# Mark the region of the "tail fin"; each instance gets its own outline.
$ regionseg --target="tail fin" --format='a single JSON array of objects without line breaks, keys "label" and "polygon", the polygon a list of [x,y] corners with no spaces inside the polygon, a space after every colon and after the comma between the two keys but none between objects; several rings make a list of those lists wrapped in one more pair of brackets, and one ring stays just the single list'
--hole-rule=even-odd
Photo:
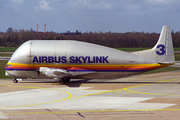
[{"label": "tail fin", "polygon": [[143,57],[148,58],[155,60],[159,63],[164,64],[171,64],[175,63],[174,55],[174,51],[172,41],[171,31],[170,26],[163,26],[159,39],[157,43],[152,49],[143,51],[136,52],[132,53]]}]

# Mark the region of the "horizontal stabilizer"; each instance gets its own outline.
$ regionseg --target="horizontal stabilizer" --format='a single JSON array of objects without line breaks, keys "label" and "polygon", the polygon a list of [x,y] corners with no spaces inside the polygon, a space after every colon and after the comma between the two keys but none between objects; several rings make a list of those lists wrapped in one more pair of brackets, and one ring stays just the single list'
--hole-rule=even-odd
[{"label": "horizontal stabilizer", "polygon": [[175,63],[165,62],[157,62],[160,64],[169,65],[173,65]]}]

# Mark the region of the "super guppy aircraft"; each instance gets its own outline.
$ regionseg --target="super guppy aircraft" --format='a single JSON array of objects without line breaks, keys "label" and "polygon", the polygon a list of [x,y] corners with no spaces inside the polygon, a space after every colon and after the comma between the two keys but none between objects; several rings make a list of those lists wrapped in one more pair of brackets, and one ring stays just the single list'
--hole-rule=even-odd
[{"label": "super guppy aircraft", "polygon": [[118,78],[133,75],[155,69],[171,65],[175,63],[173,46],[172,42],[171,31],[169,26],[163,26],[159,39],[156,45],[151,49],[143,51],[134,52],[130,53],[99,45],[83,42],[72,40],[30,40],[22,44],[14,53],[11,58],[8,62],[5,68],[7,76],[11,76],[14,77],[13,83],[17,83],[19,79],[20,80],[25,79],[53,79],[58,80],[62,85],[66,82],[70,82],[70,79],[95,79]]}]

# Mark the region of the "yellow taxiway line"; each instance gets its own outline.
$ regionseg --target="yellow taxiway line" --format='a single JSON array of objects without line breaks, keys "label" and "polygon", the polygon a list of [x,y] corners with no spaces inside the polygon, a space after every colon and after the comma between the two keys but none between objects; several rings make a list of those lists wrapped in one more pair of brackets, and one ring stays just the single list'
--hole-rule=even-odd
[{"label": "yellow taxiway line", "polygon": [[52,103],[57,102],[58,102],[70,99],[72,96],[72,94],[68,92],[64,91],[56,90],[48,88],[37,87],[23,86],[18,86],[4,85],[0,85],[0,86],[13,87],[29,88],[37,89],[41,89],[55,91],[62,92],[67,94],[70,95],[66,98],[58,100],[48,102],[33,104],[28,105],[16,106],[10,107],[0,108],[0,110],[5,109],[19,108],[21,107],[34,106],[39,105]]},{"label": "yellow taxiway line", "polygon": [[[133,93],[140,94],[154,95],[168,96],[180,96],[180,95],[166,94],[153,93],[141,92],[130,90],[128,89],[135,88],[145,86],[154,84],[155,83],[151,83],[147,84],[135,86],[124,88],[123,90]],[[168,82],[177,80],[180,78],[176,78],[176,79],[165,80],[157,82],[158,83]]]},{"label": "yellow taxiway line", "polygon": [[[68,92],[57,90],[49,88],[38,87],[22,86],[3,85],[0,85],[0,86],[13,87],[29,88],[36,89],[41,89],[57,91],[65,93],[69,95],[68,97],[60,100],[58,100],[47,102],[35,104],[28,105],[16,106],[12,107],[0,108],[0,110],[4,110],[8,109],[25,107],[29,106],[33,106],[45,104],[53,103],[67,100],[90,96],[100,94],[111,92],[119,91],[120,90],[124,90],[126,91],[135,93],[140,94],[145,94],[156,95],[173,96],[180,96],[180,95],[163,94],[151,93],[141,92],[129,90],[129,89],[139,87],[150,85],[154,84],[155,83],[151,83],[147,84],[140,85],[124,88],[112,90],[100,92],[98,93],[96,93],[85,95],[74,97],[72,97],[72,94]],[[83,112],[85,113],[92,112],[90,113],[95,112],[119,112],[136,111],[180,111],[180,109],[136,109],[132,110],[102,110],[86,111],[68,111],[52,112],[35,112],[19,113],[0,113],[1,114],[43,114],[60,113],[72,113]],[[176,78],[176,79],[165,80],[157,82],[158,83],[166,82],[171,81],[177,80],[180,79],[180,78]]]}]

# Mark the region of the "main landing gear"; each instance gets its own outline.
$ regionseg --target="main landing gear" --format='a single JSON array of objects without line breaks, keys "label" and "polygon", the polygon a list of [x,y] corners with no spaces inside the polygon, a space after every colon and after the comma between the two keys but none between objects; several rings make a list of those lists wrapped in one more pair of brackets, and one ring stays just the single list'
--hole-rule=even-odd
[{"label": "main landing gear", "polygon": [[64,84],[70,82],[70,79],[66,79],[68,78],[64,79],[60,79],[59,82],[60,84]]},{"label": "main landing gear", "polygon": [[13,81],[13,83],[18,83],[18,81],[23,81],[23,79],[21,78],[15,78]]},{"label": "main landing gear", "polygon": [[18,81],[19,80],[15,79],[14,78],[13,83],[18,83]]}]

